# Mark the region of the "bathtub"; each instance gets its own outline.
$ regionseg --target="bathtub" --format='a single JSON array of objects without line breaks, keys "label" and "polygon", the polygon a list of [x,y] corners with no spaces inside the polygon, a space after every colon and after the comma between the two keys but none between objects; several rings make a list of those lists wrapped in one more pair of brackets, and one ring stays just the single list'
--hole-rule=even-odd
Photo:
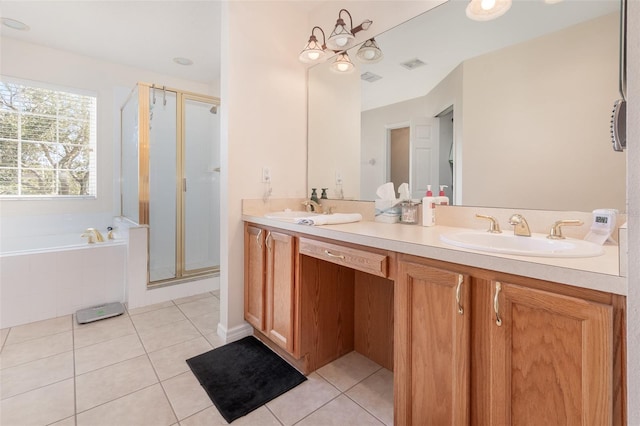
[{"label": "bathtub", "polygon": [[85,229],[80,229],[76,232],[53,235],[32,235],[20,237],[3,235],[0,241],[0,329],[70,314],[80,309],[104,303],[125,300],[125,290],[127,238],[118,238],[106,241],[107,231],[99,230],[105,238],[105,242],[88,245],[87,238],[79,237]]}]

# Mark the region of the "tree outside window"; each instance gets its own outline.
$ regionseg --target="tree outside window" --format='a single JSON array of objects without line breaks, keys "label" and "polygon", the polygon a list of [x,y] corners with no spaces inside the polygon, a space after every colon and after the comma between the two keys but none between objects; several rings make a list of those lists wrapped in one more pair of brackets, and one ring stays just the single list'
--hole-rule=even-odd
[{"label": "tree outside window", "polygon": [[96,187],[95,147],[96,143],[96,97],[38,87],[2,80],[0,82],[0,197],[17,197],[96,196]]}]

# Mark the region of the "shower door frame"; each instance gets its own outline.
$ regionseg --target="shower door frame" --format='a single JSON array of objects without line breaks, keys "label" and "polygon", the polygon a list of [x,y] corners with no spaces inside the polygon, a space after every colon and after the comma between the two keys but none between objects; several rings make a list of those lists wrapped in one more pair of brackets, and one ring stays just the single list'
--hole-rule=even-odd
[{"label": "shower door frame", "polygon": [[139,224],[149,226],[150,178],[150,159],[149,155],[150,123],[150,97],[151,91],[155,86],[155,90],[171,92],[176,94],[176,220],[176,240],[175,277],[154,281],[150,281],[150,238],[147,239],[147,287],[156,287],[174,284],[188,281],[219,273],[219,265],[191,270],[185,270],[185,224],[184,181],[185,177],[184,168],[185,137],[184,116],[185,103],[189,100],[211,104],[220,107],[220,98],[204,95],[168,87],[138,82],[138,89],[139,104],[138,111],[139,118],[138,135],[139,178],[138,183],[139,215]]}]

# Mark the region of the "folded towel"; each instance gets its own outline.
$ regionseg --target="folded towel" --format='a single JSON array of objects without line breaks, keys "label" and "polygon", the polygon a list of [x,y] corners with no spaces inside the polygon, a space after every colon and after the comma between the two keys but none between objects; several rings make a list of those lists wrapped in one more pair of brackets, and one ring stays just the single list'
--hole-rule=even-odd
[{"label": "folded towel", "polygon": [[296,223],[300,224],[311,225],[322,225],[341,224],[348,223],[357,222],[362,220],[362,215],[357,213],[348,214],[346,213],[334,213],[336,214],[320,215],[303,218],[296,219]]}]

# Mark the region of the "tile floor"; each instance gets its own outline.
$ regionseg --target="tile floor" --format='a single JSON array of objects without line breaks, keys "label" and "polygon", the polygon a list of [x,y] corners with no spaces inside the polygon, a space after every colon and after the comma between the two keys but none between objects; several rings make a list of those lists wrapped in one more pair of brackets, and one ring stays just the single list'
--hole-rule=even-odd
[{"label": "tile floor", "polygon": [[[222,344],[216,333],[219,314],[219,296],[214,292],[131,310],[121,316],[79,326],[71,315],[0,330],[0,424],[4,426],[45,425],[68,426],[79,425],[142,426],[179,425],[186,426],[227,424],[190,371],[185,360]],[[392,373],[359,354],[353,352],[309,375],[306,382],[233,423],[240,425],[393,425],[393,384]]]}]

